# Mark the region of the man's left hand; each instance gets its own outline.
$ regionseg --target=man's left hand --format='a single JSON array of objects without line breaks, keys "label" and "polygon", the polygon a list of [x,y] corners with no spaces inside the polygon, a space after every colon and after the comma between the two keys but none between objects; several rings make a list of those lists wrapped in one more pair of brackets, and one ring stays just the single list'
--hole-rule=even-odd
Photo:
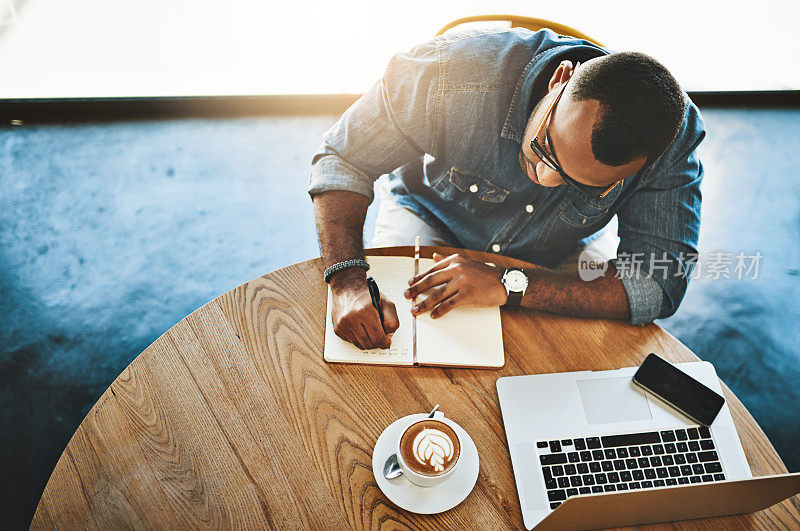
[{"label": "man's left hand", "polygon": [[410,287],[403,294],[408,300],[431,289],[429,297],[412,308],[412,315],[418,315],[431,310],[431,318],[437,318],[460,306],[492,307],[506,304],[507,294],[501,282],[503,270],[480,261],[474,260],[455,254],[446,257],[438,253],[434,253],[433,257],[436,262],[432,267],[409,280]]}]

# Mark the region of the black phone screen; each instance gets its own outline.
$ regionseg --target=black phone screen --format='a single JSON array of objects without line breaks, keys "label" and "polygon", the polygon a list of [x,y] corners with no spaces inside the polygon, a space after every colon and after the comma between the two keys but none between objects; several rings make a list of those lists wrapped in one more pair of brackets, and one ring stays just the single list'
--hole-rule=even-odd
[{"label": "black phone screen", "polygon": [[724,398],[657,355],[651,352],[634,375],[632,380],[683,412],[701,424],[706,426],[710,425],[724,404]]}]

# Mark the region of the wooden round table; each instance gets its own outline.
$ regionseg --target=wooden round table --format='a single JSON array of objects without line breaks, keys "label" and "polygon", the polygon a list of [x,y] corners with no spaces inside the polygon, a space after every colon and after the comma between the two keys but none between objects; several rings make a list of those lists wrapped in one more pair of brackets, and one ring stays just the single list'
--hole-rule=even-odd
[{"label": "wooden round table", "polygon": [[[245,283],[201,307],[168,330],[129,365],[100,398],[78,428],[55,467],[33,517],[32,528],[166,528],[210,527],[353,528],[522,528],[522,520],[494,382],[501,376],[585,370],[604,370],[637,365],[652,351],[676,362],[698,360],[691,351],[657,325],[634,326],[618,321],[580,319],[521,309],[501,311],[506,361],[501,370],[333,365],[322,361],[327,292],[320,258],[289,266]],[[436,403],[472,435],[481,457],[478,483],[464,502],[450,511],[428,517],[396,508],[378,488],[371,470],[372,448],[382,430],[399,417],[428,410]],[[785,473],[787,469],[758,425],[729,388],[723,388],[754,476]],[[755,514],[665,525],[669,527],[743,528],[752,526],[786,528],[800,523],[800,504],[797,497]],[[460,250],[463,254],[502,265],[529,266],[522,262],[494,255]],[[413,255],[409,247],[371,250],[368,254]],[[423,256],[431,256],[433,248],[423,248]]]}]

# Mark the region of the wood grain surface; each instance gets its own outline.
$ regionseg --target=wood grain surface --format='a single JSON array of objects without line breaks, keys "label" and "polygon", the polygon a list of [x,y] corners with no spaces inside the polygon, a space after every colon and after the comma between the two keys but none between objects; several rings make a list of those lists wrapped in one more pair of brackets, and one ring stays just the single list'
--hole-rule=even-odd
[{"label": "wood grain surface", "polygon": [[[523,309],[502,310],[506,365],[500,370],[417,367],[385,367],[327,364],[322,360],[326,296],[321,259],[315,259],[283,268],[237,287],[191,313],[147,348],[110,386],[83,420],[55,467],[33,518],[32,528],[357,528],[455,528],[488,529],[522,528],[522,520],[494,382],[502,376],[584,370],[606,370],[639,364],[652,351],[674,362],[698,360],[691,351],[657,325],[633,326],[619,321],[579,319]],[[440,515],[422,516],[397,508],[380,492],[371,470],[372,447],[383,429],[399,417],[428,410],[435,404],[470,433],[480,453],[480,474],[474,490],[461,505]],[[728,388],[723,387],[754,476],[787,472],[784,465],[757,423]],[[766,510],[749,515],[647,526],[657,529],[799,528],[800,504],[797,497]],[[500,265],[530,266],[522,262],[483,253],[458,251]],[[409,247],[371,250],[369,254],[412,255]],[[434,248],[423,248],[423,256],[431,257]]]}]

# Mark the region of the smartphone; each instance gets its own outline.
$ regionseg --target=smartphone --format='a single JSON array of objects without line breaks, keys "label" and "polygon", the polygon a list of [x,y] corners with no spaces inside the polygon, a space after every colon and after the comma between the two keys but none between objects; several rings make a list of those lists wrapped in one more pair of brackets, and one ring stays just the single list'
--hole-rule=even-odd
[{"label": "smartphone", "polygon": [[650,353],[633,376],[634,383],[654,394],[700,424],[706,426],[710,426],[724,404],[724,397],[702,384],[656,354]]}]

